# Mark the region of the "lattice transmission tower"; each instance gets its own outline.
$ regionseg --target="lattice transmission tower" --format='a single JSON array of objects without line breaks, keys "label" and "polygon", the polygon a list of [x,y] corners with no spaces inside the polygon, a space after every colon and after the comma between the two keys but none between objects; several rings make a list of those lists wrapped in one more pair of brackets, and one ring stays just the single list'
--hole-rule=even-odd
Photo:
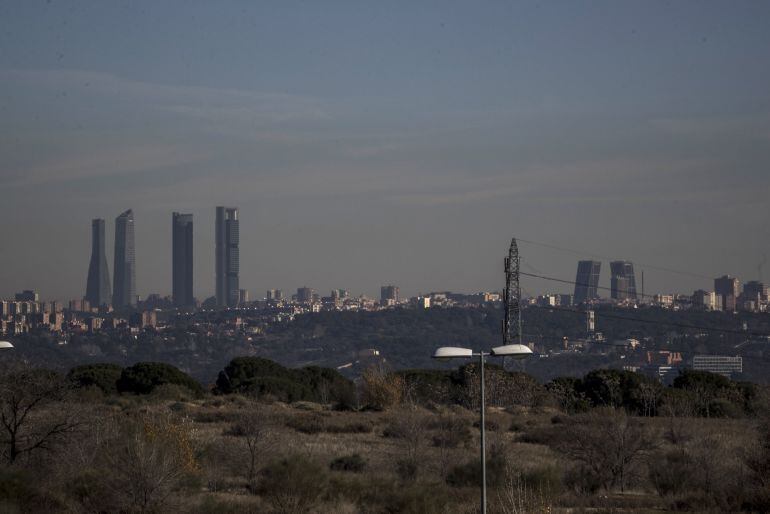
[{"label": "lattice transmission tower", "polygon": [[512,238],[508,256],[504,262],[504,267],[506,278],[506,285],[503,297],[504,303],[503,338],[503,345],[514,344],[522,344],[522,331],[520,301],[521,296],[520,281],[520,260],[516,238]]}]

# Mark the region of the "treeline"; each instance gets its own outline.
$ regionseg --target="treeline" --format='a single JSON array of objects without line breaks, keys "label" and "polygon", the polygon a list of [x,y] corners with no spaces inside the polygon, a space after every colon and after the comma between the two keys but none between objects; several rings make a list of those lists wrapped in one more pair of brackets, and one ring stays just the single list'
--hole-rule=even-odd
[{"label": "treeline", "polygon": [[[196,399],[208,392],[218,395],[239,394],[257,398],[287,402],[307,401],[338,406],[345,409],[364,408],[385,409],[404,402],[426,406],[457,404],[474,410],[478,408],[479,388],[478,365],[469,364],[450,371],[436,370],[407,370],[391,372],[375,369],[368,370],[358,383],[348,380],[335,370],[313,366],[296,369],[287,368],[267,359],[252,357],[234,358],[220,373],[215,385],[208,390],[185,373],[168,364],[149,362],[123,368],[114,364],[91,364],[74,367],[66,377],[78,389],[97,390],[106,395],[123,394],[147,395],[162,390],[182,390]],[[684,370],[668,388],[653,379],[634,372],[609,369],[591,371],[582,378],[562,377],[543,385],[525,373],[508,371],[490,363],[485,370],[486,401],[489,406],[508,407],[515,406],[556,407],[568,414],[585,412],[598,407],[620,408],[633,415],[650,416],[666,415],[716,417],[755,416],[767,403],[765,388],[752,383],[732,381],[724,376],[701,371]]]}]

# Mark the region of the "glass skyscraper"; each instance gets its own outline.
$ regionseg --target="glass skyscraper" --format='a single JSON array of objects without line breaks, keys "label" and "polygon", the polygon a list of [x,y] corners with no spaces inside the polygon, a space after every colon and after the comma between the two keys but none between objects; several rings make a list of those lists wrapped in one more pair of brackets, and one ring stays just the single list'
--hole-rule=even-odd
[{"label": "glass skyscraper", "polygon": [[610,261],[611,273],[611,298],[618,300],[637,300],[637,295],[634,270],[632,262],[627,261]]},{"label": "glass skyscraper", "polygon": [[88,272],[86,292],[85,298],[89,303],[91,307],[98,307],[109,305],[111,298],[111,291],[109,275],[105,251],[105,221],[102,219],[92,219],[92,249]]},{"label": "glass skyscraper", "polygon": [[601,262],[590,260],[584,260],[578,262],[574,293],[574,303],[579,304],[587,300],[599,298],[598,291],[598,285],[600,276]]},{"label": "glass skyscraper", "polygon": [[172,216],[172,293],[174,305],[178,307],[186,307],[194,305],[193,286],[193,215],[174,212]]},{"label": "glass skyscraper", "polygon": [[114,308],[133,306],[136,302],[136,284],[134,221],[133,211],[129,209],[118,216],[115,221],[114,272],[112,304]]},{"label": "glass skyscraper", "polygon": [[240,298],[239,277],[239,225],[237,208],[218,206],[216,210],[215,232],[216,244],[215,266],[216,270],[216,299],[218,307],[237,307]]}]

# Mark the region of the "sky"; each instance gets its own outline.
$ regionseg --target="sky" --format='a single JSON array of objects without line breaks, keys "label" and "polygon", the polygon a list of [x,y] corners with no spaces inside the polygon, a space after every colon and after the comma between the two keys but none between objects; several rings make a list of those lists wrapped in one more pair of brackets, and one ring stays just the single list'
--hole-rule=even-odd
[{"label": "sky", "polygon": [[[712,277],[728,273],[744,281],[757,279],[770,242],[770,3],[762,1],[421,2],[316,1],[120,1],[2,0],[0,12],[0,297],[31,287],[47,299],[81,298],[85,291],[92,217],[107,219],[108,261],[112,273],[114,218],[130,207],[136,216],[137,294],[171,293],[171,212],[194,214],[195,295],[202,300],[214,291],[214,215],[217,204],[240,207],[241,285],[259,299],[269,287],[291,291],[305,284],[326,295],[332,287],[376,297],[382,284],[397,284],[405,295],[444,290],[473,292],[503,287],[502,261],[512,236],[569,250],[521,242],[522,270],[573,280],[578,258],[603,257],[601,286],[609,286],[609,258],[628,259],[645,272],[646,292],[684,292],[713,287]],[[568,292],[571,286],[523,277],[524,293]],[[762,272],[770,280],[770,262]]]}]

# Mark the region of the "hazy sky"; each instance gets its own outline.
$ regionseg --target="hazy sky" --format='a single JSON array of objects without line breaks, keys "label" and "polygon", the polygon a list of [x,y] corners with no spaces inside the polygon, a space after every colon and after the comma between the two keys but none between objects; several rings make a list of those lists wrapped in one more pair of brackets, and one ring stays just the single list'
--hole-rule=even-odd
[{"label": "hazy sky", "polygon": [[[33,287],[45,298],[67,299],[84,295],[89,256],[91,217],[106,218],[110,272],[115,217],[130,207],[136,212],[137,294],[171,293],[171,211],[195,214],[195,295],[202,299],[214,293],[214,206],[238,205],[241,216],[241,285],[259,298],[269,286],[290,290],[305,284],[325,294],[334,286],[374,296],[382,283],[396,283],[406,295],[435,290],[476,291],[502,287],[502,262],[511,236],[657,266],[689,270],[706,278],[727,272],[749,281],[770,245],[770,2],[615,2],[360,2],[252,2],[3,0],[0,11],[0,296]],[[578,255],[522,243],[524,270],[573,279]],[[645,269],[646,291],[684,291],[713,286],[709,279]],[[566,291],[570,287],[524,279],[525,292]],[[609,266],[604,262],[601,285],[609,286]]]}]

